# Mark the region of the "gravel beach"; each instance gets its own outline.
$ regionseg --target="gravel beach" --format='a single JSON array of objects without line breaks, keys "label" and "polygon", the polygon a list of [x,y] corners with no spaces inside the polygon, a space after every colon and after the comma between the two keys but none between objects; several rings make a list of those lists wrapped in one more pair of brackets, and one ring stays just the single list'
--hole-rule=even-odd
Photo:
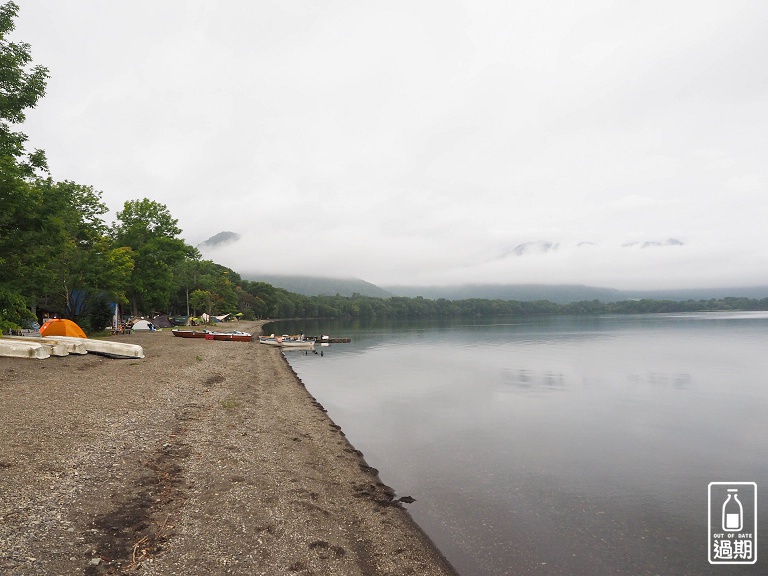
[{"label": "gravel beach", "polygon": [[[169,330],[111,337],[144,346],[144,360],[117,360],[95,355],[52,357],[45,360],[0,358],[0,573],[14,575],[117,574],[134,572],[155,575],[223,574],[452,575],[454,571],[410,517],[395,493],[383,483],[303,386],[278,350],[261,344],[174,338]],[[258,333],[262,324],[242,322],[232,327]]]}]

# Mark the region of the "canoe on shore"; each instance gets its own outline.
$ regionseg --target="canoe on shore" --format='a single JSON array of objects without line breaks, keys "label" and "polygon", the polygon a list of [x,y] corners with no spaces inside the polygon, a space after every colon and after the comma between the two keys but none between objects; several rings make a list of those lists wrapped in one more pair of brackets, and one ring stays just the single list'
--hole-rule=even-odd
[{"label": "canoe on shore", "polygon": [[213,331],[209,331],[205,334],[212,336],[214,340],[234,341],[245,342],[251,342],[252,338],[252,334],[251,333],[236,331],[221,332]]},{"label": "canoe on shore", "polygon": [[80,338],[75,338],[74,340],[68,341],[54,337],[49,338],[19,336],[21,337],[7,337],[3,340],[11,340],[15,341],[39,343],[44,345],[50,347],[49,352],[55,356],[64,356],[68,354],[87,354],[87,351],[82,342],[79,342]]},{"label": "canoe on shore", "polygon": [[175,328],[171,330],[172,334],[176,337],[189,338],[205,338],[205,331],[201,330],[180,330]]},{"label": "canoe on shore", "polygon": [[40,343],[34,342],[23,342],[2,338],[0,341],[0,357],[7,357],[32,358],[41,359],[45,359],[51,356],[49,349]]},{"label": "canoe on shore", "polygon": [[144,358],[143,348],[139,345],[114,341],[72,337],[57,336],[53,337],[44,337],[43,340],[47,340],[72,341],[81,343],[89,353],[97,354],[115,358],[134,358],[139,359]]},{"label": "canoe on shore", "polygon": [[252,341],[252,334],[235,330],[224,332],[204,330],[186,330],[172,329],[173,336],[184,338],[195,338],[213,340],[235,341],[248,342]]},{"label": "canoe on shore", "polygon": [[59,356],[57,357],[67,356],[69,352],[66,344],[59,341],[45,341],[41,339],[35,340],[31,338],[27,339],[19,338],[3,338],[3,341],[15,342],[23,345],[36,344],[42,345],[46,350],[50,356]]}]

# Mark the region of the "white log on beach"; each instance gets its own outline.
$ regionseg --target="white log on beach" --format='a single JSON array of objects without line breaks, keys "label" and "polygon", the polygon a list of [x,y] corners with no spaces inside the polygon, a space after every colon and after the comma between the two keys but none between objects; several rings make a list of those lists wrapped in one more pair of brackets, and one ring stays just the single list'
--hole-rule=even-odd
[{"label": "white log on beach", "polygon": [[50,342],[40,342],[48,351],[51,356],[56,356],[60,357],[69,355],[66,343],[55,341]]},{"label": "white log on beach", "polygon": [[37,342],[45,343],[49,341],[52,342],[56,342],[65,346],[68,353],[71,354],[79,354],[81,355],[88,354],[84,344],[79,341],[83,338],[76,338],[69,340],[59,339],[58,337],[38,338],[31,337],[27,339]]},{"label": "white log on beach", "polygon": [[69,342],[74,341],[82,344],[89,353],[92,353],[121,358],[135,358],[139,359],[144,358],[143,348],[139,345],[113,341],[60,336],[52,336],[50,337],[44,337],[43,340],[59,340]]},{"label": "white log on beach", "polygon": [[66,342],[54,339],[46,340],[42,338],[32,337],[4,337],[4,340],[15,341],[25,343],[37,343],[41,344],[47,348],[51,356],[66,356],[71,353],[78,354],[86,354],[87,352],[82,344]]},{"label": "white log on beach", "polygon": [[10,340],[3,338],[0,341],[0,356],[12,357],[44,359],[50,357],[50,353],[47,347],[40,343],[32,342],[22,342]]}]

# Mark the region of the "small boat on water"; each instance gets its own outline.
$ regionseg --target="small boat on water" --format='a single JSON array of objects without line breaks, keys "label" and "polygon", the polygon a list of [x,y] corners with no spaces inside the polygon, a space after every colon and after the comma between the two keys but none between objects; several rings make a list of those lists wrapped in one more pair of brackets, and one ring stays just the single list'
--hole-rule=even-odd
[{"label": "small boat on water", "polygon": [[310,350],[314,349],[314,341],[305,339],[301,336],[291,336],[285,335],[281,336],[277,336],[273,335],[259,337],[260,343],[272,346],[295,349],[306,350]]},{"label": "small boat on water", "polygon": [[188,338],[205,338],[206,331],[202,330],[180,330],[175,328],[171,330],[173,335],[177,337]]},{"label": "small boat on water", "polygon": [[0,357],[11,357],[28,358],[45,359],[51,356],[48,348],[42,344],[37,342],[26,342],[2,338],[0,341]]},{"label": "small boat on water", "polygon": [[143,348],[139,345],[113,341],[73,337],[57,336],[51,337],[44,337],[43,340],[81,343],[88,352],[115,358],[144,358]]}]

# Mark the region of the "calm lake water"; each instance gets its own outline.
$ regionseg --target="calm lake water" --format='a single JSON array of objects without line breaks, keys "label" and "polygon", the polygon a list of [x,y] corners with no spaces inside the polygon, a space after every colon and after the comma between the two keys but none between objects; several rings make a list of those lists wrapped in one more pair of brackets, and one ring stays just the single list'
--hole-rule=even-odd
[{"label": "calm lake water", "polygon": [[[700,314],[549,318],[435,322],[281,322],[266,326],[267,331],[352,337],[353,343],[324,347],[322,356],[289,351],[286,356],[307,387],[390,487],[417,500],[407,509],[462,575],[767,574],[768,561],[768,313],[704,313]],[[708,483],[721,481],[758,483],[758,564],[714,567],[708,563]]]}]

